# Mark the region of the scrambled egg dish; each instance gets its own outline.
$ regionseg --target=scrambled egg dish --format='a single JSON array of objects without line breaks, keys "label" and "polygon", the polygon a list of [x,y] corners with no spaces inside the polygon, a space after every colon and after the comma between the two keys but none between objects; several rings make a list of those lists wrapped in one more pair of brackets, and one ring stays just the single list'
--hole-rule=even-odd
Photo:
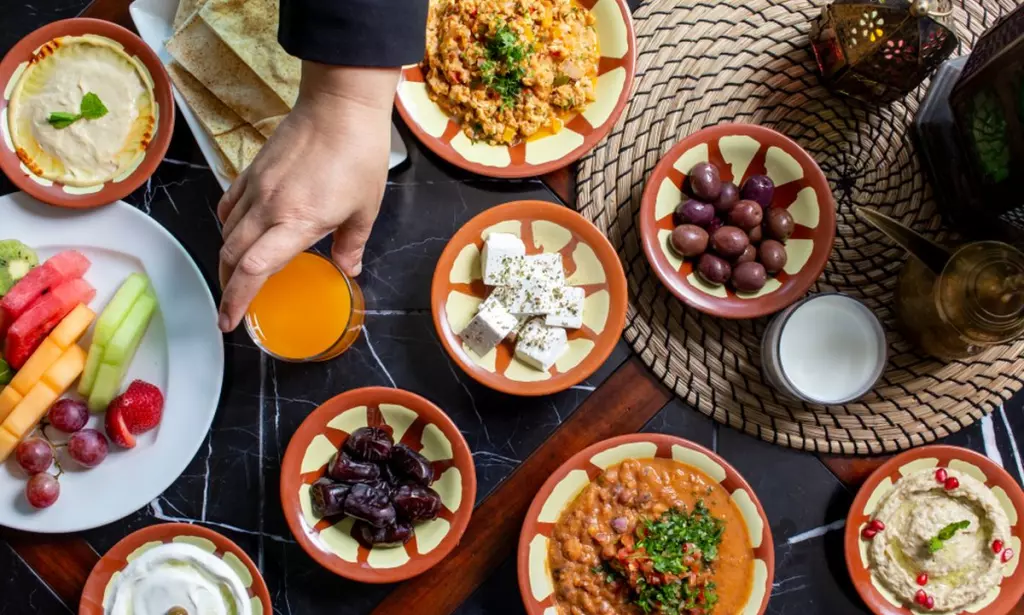
[{"label": "scrambled egg dish", "polygon": [[424,73],[431,98],[460,123],[464,132],[472,139],[499,145],[513,144],[543,131],[558,133],[567,119],[583,110],[594,98],[599,59],[598,40],[592,13],[568,0],[431,0]]}]

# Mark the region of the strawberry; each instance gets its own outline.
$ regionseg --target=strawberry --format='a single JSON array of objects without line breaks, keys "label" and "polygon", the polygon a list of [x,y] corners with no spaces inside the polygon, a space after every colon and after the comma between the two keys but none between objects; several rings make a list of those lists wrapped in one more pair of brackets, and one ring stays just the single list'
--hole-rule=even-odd
[{"label": "strawberry", "polygon": [[112,442],[123,448],[130,449],[135,447],[136,442],[134,437],[130,432],[125,422],[123,414],[121,409],[112,407],[106,414],[105,419],[105,428],[107,435]]},{"label": "strawberry", "polygon": [[120,414],[129,433],[133,435],[138,435],[154,429],[161,421],[164,404],[164,396],[156,386],[140,380],[134,380],[123,393],[112,401],[107,410],[108,414]]}]

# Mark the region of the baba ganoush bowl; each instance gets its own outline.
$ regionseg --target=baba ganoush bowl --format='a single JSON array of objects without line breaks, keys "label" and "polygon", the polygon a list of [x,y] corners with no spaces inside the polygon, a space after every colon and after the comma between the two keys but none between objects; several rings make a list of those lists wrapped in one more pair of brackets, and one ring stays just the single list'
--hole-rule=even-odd
[{"label": "baba ganoush bowl", "polygon": [[[774,570],[774,549],[769,522],[752,488],[729,464],[712,451],[684,439],[664,434],[631,434],[599,442],[574,455],[551,475],[536,495],[528,511],[519,540],[517,561],[520,590],[528,615],[568,613],[568,609],[557,610],[557,606],[583,603],[608,609],[600,612],[621,612],[623,592],[601,585],[608,582],[608,559],[599,552],[610,547],[612,554],[628,543],[614,538],[632,536],[643,520],[655,519],[681,500],[683,512],[697,513],[702,502],[713,517],[725,520],[714,573],[723,614],[758,615],[765,611],[771,593]],[[595,579],[580,578],[597,574]]]},{"label": "baba ganoush bowl", "polygon": [[[22,38],[0,62],[0,131],[4,134],[0,147],[0,168],[18,188],[47,204],[72,208],[90,208],[108,204],[126,197],[150,178],[166,153],[173,132],[175,111],[169,79],[157,55],[137,35],[111,22],[86,18],[75,18],[51,23]],[[81,100],[94,93],[107,111],[99,117],[84,117],[58,129],[47,121],[51,113],[85,111]],[[61,88],[64,75],[75,75],[66,88]]]},{"label": "baba ganoush bowl", "polygon": [[[824,270],[834,244],[836,221],[835,204],[828,181],[812,157],[794,141],[768,128],[746,124],[721,124],[690,135],[667,152],[652,172],[643,194],[639,214],[641,242],[647,259],[658,278],[683,303],[713,316],[734,319],[756,318],[777,312],[804,296]],[[695,259],[681,259],[668,243],[674,227],[673,212],[685,198],[682,188],[691,169],[700,162],[710,162],[719,168],[722,182],[731,181],[740,187],[751,175],[767,175],[776,185],[771,207],[787,209],[795,221],[794,233],[785,243],[787,261],[783,270],[774,276],[769,276],[763,288],[755,293],[738,293],[728,285],[712,286],[703,281],[696,271]]]},{"label": "baba ganoush bowl", "polygon": [[[923,612],[968,613],[983,615],[1005,615],[1024,596],[1024,570],[1018,566],[1024,533],[1024,492],[1009,474],[986,456],[964,448],[935,444],[914,449],[893,457],[872,474],[858,492],[847,518],[844,540],[846,563],[855,587],[871,611],[879,615],[906,615]],[[924,601],[931,597],[932,609],[917,602],[919,591]],[[949,532],[948,525],[967,521],[965,526]],[[948,531],[941,541],[939,534]]]},{"label": "baba ganoush bowl", "polygon": [[[319,564],[339,576],[364,583],[392,583],[408,579],[424,572],[446,557],[459,542],[469,522],[475,503],[477,482],[471,451],[460,431],[442,410],[424,398],[404,390],[382,387],[368,387],[345,392],[329,400],[311,413],[302,423],[290,441],[283,459],[281,475],[281,501],[288,526],[302,548]],[[433,467],[434,481],[429,486],[440,495],[442,507],[436,519],[415,525],[412,539],[402,546],[365,548],[352,536],[353,518],[320,518],[314,513],[310,485],[325,475],[329,462],[352,432],[363,427],[377,427],[386,430],[396,443],[402,443],[424,456]]]},{"label": "baba ganoush bowl", "polygon": [[[232,572],[231,576],[241,583],[251,615],[272,615],[273,609],[267,586],[254,562],[238,545],[218,533],[198,525],[179,523],[167,523],[146,527],[131,534],[120,541],[105,554],[95,566],[86,581],[78,611],[80,615],[104,615],[104,599],[112,599],[119,580],[134,562],[147,553],[153,554],[154,549],[175,549],[180,546],[197,548],[208,557],[218,558]],[[220,568],[220,562],[215,562]]]},{"label": "baba ganoush bowl", "polygon": [[[519,178],[540,175],[563,167],[580,158],[598,144],[609,132],[621,114],[628,100],[636,70],[637,45],[630,11],[625,0],[577,0],[572,5],[592,13],[600,57],[593,82],[594,98],[580,113],[561,118],[559,130],[543,128],[529,138],[511,144],[493,145],[484,140],[473,140],[462,131],[460,124],[432,99],[422,64],[404,67],[396,99],[396,106],[405,123],[422,144],[449,163],[473,173],[496,178]],[[551,7],[546,5],[546,22],[550,27]],[[458,40],[473,41],[472,37],[458,36]],[[536,54],[539,38],[532,43]],[[432,38],[428,30],[428,46]]]},{"label": "baba ganoush bowl", "polygon": [[[607,359],[618,341],[624,326],[627,306],[627,291],[625,275],[615,250],[595,226],[577,213],[561,205],[540,201],[517,201],[496,206],[474,217],[455,233],[442,253],[435,270],[431,290],[432,315],[437,334],[451,359],[477,382],[499,391],[520,396],[539,396],[560,392],[585,380]],[[469,350],[459,336],[487,294],[481,271],[481,251],[485,241],[493,231],[518,235],[526,245],[526,254],[557,253],[561,255],[567,284],[584,288],[583,328],[568,332],[568,349],[547,372],[535,369],[515,358],[512,345],[506,340],[482,358]]]}]

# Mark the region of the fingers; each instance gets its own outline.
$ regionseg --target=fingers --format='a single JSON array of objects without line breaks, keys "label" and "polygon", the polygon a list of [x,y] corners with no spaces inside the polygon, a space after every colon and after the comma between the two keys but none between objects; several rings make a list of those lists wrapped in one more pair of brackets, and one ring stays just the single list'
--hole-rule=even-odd
[{"label": "fingers", "polygon": [[376,212],[364,209],[356,213],[333,233],[332,258],[350,278],[357,276],[362,272],[362,261],[366,243],[370,235]]},{"label": "fingers", "polygon": [[269,226],[253,208],[247,208],[241,219],[234,223],[230,233],[225,235],[225,239],[219,255],[219,278],[223,288],[241,261],[243,257],[256,241],[268,230]]},{"label": "fingers", "polygon": [[[250,304],[269,276],[281,269],[299,253],[308,248],[317,238],[308,236],[308,233],[295,227],[279,224],[269,228],[246,250],[234,269],[224,287],[220,313],[220,328],[226,332],[236,329]],[[241,223],[237,232],[242,229]]]},{"label": "fingers", "polygon": [[[229,188],[221,198],[217,207],[217,215],[222,224],[226,225],[229,217],[235,208],[241,198],[245,194],[248,181],[249,174],[246,170],[236,178]],[[221,236],[227,236],[226,232]]]}]

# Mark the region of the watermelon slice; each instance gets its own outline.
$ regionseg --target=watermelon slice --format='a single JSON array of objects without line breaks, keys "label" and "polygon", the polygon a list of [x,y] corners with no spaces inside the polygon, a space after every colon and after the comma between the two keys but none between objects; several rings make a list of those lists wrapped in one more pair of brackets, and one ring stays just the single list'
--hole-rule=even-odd
[{"label": "watermelon slice", "polygon": [[8,328],[45,293],[70,280],[82,277],[92,263],[82,254],[73,250],[69,250],[57,254],[49,259],[43,264],[33,269],[12,288],[0,301],[0,336],[4,335]]},{"label": "watermelon slice", "polygon": [[20,316],[11,326],[7,334],[5,352],[5,356],[10,366],[16,370],[21,368],[47,335],[79,304],[87,304],[95,297],[96,291],[91,285],[81,279],[74,279],[63,283],[44,295]]}]

